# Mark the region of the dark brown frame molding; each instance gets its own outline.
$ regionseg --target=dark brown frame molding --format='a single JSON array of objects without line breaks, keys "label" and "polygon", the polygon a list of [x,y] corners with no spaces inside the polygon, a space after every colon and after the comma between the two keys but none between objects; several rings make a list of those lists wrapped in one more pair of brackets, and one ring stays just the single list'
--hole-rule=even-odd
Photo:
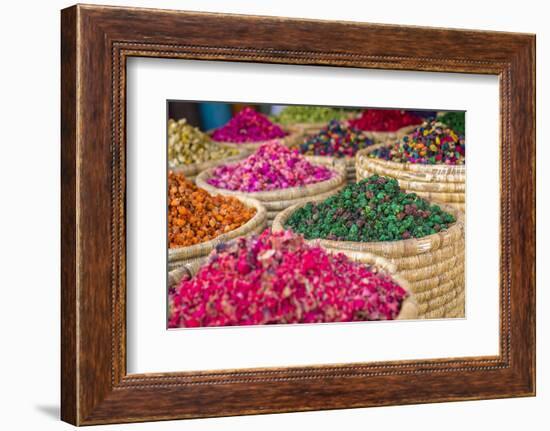
[{"label": "dark brown frame molding", "polygon": [[[62,377],[61,418],[78,425],[344,408],[527,396],[535,395],[535,35],[522,34],[233,15],[79,5],[62,10],[61,40],[62,58],[61,128],[62,252]],[[354,67],[364,68],[492,74],[500,77],[501,158],[500,352],[498,356],[300,367],[128,375],[126,371],[125,274],[125,131],[126,61],[130,56]],[[432,40],[438,40],[439,50],[432,51]]]}]

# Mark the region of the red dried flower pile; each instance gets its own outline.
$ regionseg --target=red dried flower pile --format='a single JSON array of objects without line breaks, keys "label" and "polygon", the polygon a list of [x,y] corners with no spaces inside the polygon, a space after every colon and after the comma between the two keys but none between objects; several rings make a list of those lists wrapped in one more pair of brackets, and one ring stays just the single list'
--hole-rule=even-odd
[{"label": "red dried flower pile", "polygon": [[169,328],[296,323],[338,322],[395,319],[400,312],[401,306],[408,293],[388,275],[364,264],[353,262],[343,254],[330,254],[320,247],[307,244],[302,237],[288,231],[273,233],[266,229],[262,234],[238,239],[221,245],[211,255],[208,262],[202,266],[193,278],[183,280],[178,287],[170,291],[169,298],[170,309]]},{"label": "red dried flower pile", "polygon": [[422,123],[423,119],[416,115],[407,111],[403,110],[377,109],[367,109],[362,112],[360,117],[349,122],[351,126],[361,130],[383,132],[393,132],[405,127],[413,125],[418,125]]}]

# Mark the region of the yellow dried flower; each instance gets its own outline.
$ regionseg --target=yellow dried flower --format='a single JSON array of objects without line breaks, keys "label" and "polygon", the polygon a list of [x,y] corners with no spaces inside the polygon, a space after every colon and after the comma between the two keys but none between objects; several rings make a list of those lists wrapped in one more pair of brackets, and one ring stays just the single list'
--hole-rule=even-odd
[{"label": "yellow dried flower", "polygon": [[198,129],[187,123],[186,119],[182,119],[178,120],[170,119],[168,123],[168,163],[170,167],[200,163],[213,160],[218,160],[237,155],[239,150],[222,146],[212,141],[209,136]]}]

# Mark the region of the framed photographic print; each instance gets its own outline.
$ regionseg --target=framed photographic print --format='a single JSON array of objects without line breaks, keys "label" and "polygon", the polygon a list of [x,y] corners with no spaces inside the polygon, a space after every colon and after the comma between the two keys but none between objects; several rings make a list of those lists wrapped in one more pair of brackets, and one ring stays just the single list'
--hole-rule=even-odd
[{"label": "framed photographic print", "polygon": [[80,5],[62,10],[62,420],[81,425],[527,396],[535,395],[535,39],[534,35]]}]

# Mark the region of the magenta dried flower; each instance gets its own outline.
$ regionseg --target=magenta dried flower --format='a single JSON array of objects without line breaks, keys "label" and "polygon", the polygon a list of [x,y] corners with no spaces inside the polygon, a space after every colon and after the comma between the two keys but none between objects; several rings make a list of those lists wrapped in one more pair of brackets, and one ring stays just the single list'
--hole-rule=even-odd
[{"label": "magenta dried flower", "polygon": [[296,150],[292,150],[276,141],[261,145],[256,152],[247,158],[237,163],[219,166],[214,169],[212,176],[206,181],[212,186],[228,190],[251,192],[276,190],[302,186],[328,180],[334,176],[334,172],[326,167],[312,164]]},{"label": "magenta dried flower", "polygon": [[247,143],[265,141],[284,137],[286,134],[279,126],[273,123],[265,116],[257,112],[253,109],[249,107],[245,107],[227,123],[220,128],[214,131],[212,137],[215,141],[224,142]]},{"label": "magenta dried flower", "polygon": [[336,322],[396,319],[408,293],[388,275],[364,264],[353,262],[343,254],[330,254],[320,247],[307,244],[302,237],[287,231],[273,233],[266,229],[262,234],[238,239],[215,251],[192,279],[183,280],[169,295],[170,309],[169,328],[268,324]]}]

